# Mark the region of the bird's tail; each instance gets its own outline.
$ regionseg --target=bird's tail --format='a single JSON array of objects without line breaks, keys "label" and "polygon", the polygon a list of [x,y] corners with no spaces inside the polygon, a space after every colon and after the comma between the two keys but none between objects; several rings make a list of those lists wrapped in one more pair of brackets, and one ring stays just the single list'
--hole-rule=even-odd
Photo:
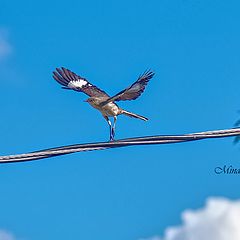
[{"label": "bird's tail", "polygon": [[136,118],[146,121],[149,119],[145,117],[134,113],[130,112],[127,111],[122,109],[121,112],[123,114],[127,116]]}]

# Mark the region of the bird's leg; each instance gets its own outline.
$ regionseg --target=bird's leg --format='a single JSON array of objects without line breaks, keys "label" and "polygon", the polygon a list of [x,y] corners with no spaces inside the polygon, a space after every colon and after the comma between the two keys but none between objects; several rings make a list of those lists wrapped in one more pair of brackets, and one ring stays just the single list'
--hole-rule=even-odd
[{"label": "bird's leg", "polygon": [[113,141],[114,140],[114,136],[112,134],[112,126],[111,122],[107,116],[104,116],[104,117],[108,123],[108,124],[110,128],[110,141]]},{"label": "bird's leg", "polygon": [[112,133],[111,133],[114,140],[115,134],[115,130],[117,118],[117,116],[114,116],[114,121],[112,129]]}]

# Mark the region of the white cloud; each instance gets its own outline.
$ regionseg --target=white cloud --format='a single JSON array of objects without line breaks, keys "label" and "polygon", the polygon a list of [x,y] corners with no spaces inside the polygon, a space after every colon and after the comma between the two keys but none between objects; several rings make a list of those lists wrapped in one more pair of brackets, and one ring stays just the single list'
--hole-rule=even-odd
[{"label": "white cloud", "polygon": [[183,223],[179,226],[175,226],[167,228],[165,232],[164,237],[156,236],[148,238],[140,239],[143,240],[240,240],[240,200],[234,201],[229,200],[224,198],[212,198],[214,197],[208,199],[205,207],[201,209],[195,210],[185,210],[182,214],[182,219]]},{"label": "white cloud", "polygon": [[15,240],[15,236],[14,238],[13,234],[10,233],[10,232],[3,230],[0,229],[0,240]]},{"label": "white cloud", "polygon": [[12,53],[12,47],[10,43],[9,42],[8,35],[8,31],[4,28],[0,28],[0,60],[4,59]]}]

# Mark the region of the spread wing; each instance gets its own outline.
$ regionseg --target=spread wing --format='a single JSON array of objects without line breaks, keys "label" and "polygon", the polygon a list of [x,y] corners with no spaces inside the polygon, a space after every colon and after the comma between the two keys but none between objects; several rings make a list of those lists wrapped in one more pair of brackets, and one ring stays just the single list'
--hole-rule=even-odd
[{"label": "spread wing", "polygon": [[152,71],[148,70],[149,71],[145,71],[142,75],[140,75],[136,82],[135,81],[132,85],[118,93],[112,97],[111,97],[101,104],[103,105],[107,104],[107,103],[115,101],[134,100],[140,96],[143,92],[144,91],[146,86],[149,81],[154,75],[154,74]]},{"label": "spread wing", "polygon": [[56,68],[56,71],[53,72],[53,78],[59,83],[65,87],[62,88],[67,89],[69,89],[84,93],[91,97],[109,97],[109,95],[94,85],[93,85],[84,78],[79,76],[73,72],[63,67],[61,68]]}]

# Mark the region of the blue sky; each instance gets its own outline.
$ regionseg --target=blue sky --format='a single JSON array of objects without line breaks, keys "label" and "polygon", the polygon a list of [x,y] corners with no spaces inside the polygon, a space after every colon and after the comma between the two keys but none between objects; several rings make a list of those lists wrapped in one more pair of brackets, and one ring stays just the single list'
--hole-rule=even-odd
[{"label": "blue sky", "polygon": [[[2,0],[0,12],[0,76],[1,88],[0,149],[1,155],[20,153],[67,144],[102,141],[108,140],[108,126],[100,114],[82,101],[87,98],[83,94],[64,90],[52,79],[52,71],[57,67],[64,66],[83,76],[109,93],[114,94],[131,84],[144,70],[151,68],[156,74],[141,97],[135,101],[119,103],[121,107],[148,117],[150,121],[146,122],[121,116],[117,123],[116,138],[161,134],[178,134],[209,130],[230,128],[238,118],[240,78],[239,67],[240,46],[239,15],[240,5],[238,1],[130,1],[48,1],[44,0],[40,2]],[[239,147],[233,146],[230,138],[180,144],[137,147],[133,147],[75,154],[40,161],[0,166],[0,228],[11,232],[19,239],[84,239],[127,240],[156,235],[161,236],[168,226],[181,223],[181,213],[186,209],[194,209],[202,207],[208,197],[224,197],[232,200],[240,198],[238,191],[240,180],[238,176],[215,175],[213,170],[216,166],[231,165],[240,168],[239,158],[240,154]]]}]

